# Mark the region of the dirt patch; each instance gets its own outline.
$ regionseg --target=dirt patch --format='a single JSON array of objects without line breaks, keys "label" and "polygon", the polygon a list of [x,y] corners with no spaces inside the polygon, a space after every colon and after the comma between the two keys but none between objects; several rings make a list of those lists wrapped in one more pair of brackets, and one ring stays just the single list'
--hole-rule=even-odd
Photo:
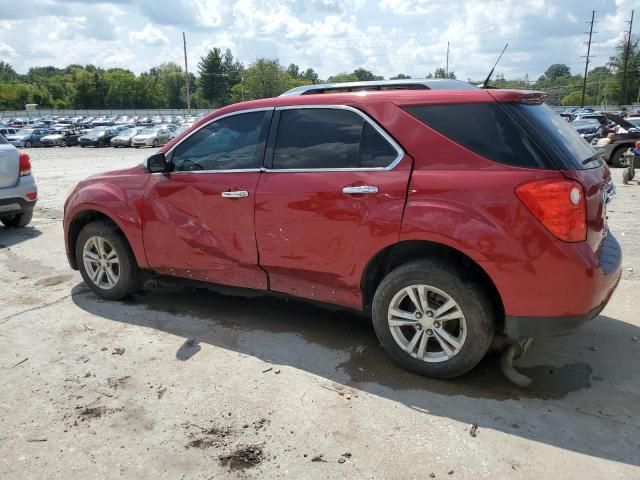
[{"label": "dirt patch", "polygon": [[35,282],[35,286],[48,287],[54,286],[69,281],[73,279],[73,275],[55,275],[40,279]]},{"label": "dirt patch", "polygon": [[119,388],[120,387],[124,386],[130,377],[131,376],[126,376],[118,378],[114,377],[109,377],[107,378],[107,382],[109,387],[115,390]]},{"label": "dirt patch", "polygon": [[197,432],[191,431],[188,435],[190,439],[184,448],[192,448],[205,449],[213,447],[218,448],[227,446],[230,438],[232,437],[234,432],[231,428],[214,426],[205,428],[194,424],[184,424],[185,428],[198,430]]},{"label": "dirt patch", "polygon": [[264,461],[265,455],[261,445],[251,445],[240,447],[233,452],[231,454],[219,457],[220,464],[227,467],[232,471],[244,470],[255,467]]},{"label": "dirt patch", "polygon": [[78,417],[83,421],[86,419],[100,418],[100,417],[122,411],[124,407],[113,408],[109,408],[101,406],[96,407],[86,407],[80,411]]}]

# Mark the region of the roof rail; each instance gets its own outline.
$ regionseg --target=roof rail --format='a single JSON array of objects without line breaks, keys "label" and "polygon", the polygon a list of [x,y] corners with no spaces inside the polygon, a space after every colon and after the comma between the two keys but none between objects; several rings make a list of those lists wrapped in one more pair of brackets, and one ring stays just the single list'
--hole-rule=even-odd
[{"label": "roof rail", "polygon": [[403,79],[397,80],[361,81],[355,82],[333,83],[328,83],[295,87],[283,93],[279,96],[293,96],[317,94],[332,93],[339,93],[363,91],[402,90],[462,90],[477,89],[478,87],[463,81],[451,79]]}]

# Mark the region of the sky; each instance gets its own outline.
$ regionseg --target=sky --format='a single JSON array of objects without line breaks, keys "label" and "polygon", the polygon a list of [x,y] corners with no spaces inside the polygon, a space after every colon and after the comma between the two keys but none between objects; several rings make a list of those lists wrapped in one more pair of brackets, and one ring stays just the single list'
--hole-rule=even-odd
[{"label": "sky", "polygon": [[229,48],[246,66],[258,58],[277,58],[285,66],[294,62],[304,69],[312,66],[322,78],[362,66],[385,78],[402,72],[418,79],[446,64],[447,41],[450,45],[449,69],[462,79],[481,79],[485,77],[506,42],[509,46],[496,71],[508,79],[525,78],[536,79],[552,63],[566,63],[574,74],[584,70],[585,41],[592,10],[597,10],[592,49],[592,66],[603,65],[613,53],[616,43],[623,38],[632,9],[636,10],[635,33],[640,32],[640,0],[225,0],[0,0],[0,59],[9,63],[21,74],[31,66],[91,64],[105,68],[123,67],[139,73],[163,62],[173,61],[183,65],[182,32],[187,34],[189,70],[195,73],[200,59],[211,47]]}]

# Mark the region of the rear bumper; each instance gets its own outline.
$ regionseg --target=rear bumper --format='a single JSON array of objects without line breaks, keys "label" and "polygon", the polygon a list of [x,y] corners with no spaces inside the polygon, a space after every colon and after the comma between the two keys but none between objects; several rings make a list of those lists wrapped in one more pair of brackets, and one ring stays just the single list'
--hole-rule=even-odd
[{"label": "rear bumper", "polygon": [[[618,284],[621,277],[622,252],[619,243],[610,233],[596,255],[598,267],[583,274],[587,277],[586,284],[584,279],[573,283],[571,277],[565,277],[569,287],[564,295],[572,295],[572,303],[578,302],[584,306],[584,313],[547,316],[532,316],[506,315],[503,333],[509,338],[518,339],[542,336],[552,336],[572,331],[584,323],[598,316],[605,307]],[[584,289],[577,285],[585,285]]]},{"label": "rear bumper", "polygon": [[[14,215],[20,213],[25,210],[33,209],[37,201],[37,188],[33,175],[20,176],[17,183],[10,187],[0,188],[0,215],[4,216],[9,215]],[[30,197],[35,199],[30,201]]]}]

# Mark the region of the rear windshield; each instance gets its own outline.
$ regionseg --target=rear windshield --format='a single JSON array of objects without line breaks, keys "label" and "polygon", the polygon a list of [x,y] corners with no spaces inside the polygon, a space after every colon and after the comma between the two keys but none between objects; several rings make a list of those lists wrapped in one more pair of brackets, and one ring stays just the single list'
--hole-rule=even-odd
[{"label": "rear windshield", "polygon": [[544,169],[577,169],[588,168],[599,165],[599,161],[582,163],[595,155],[595,151],[567,122],[545,105],[532,105],[517,103],[500,104],[490,103],[436,105],[407,107],[407,111],[426,124],[453,140],[478,154],[497,162],[520,167]]},{"label": "rear windshield", "polygon": [[562,167],[569,169],[577,169],[592,168],[600,165],[601,161],[593,148],[578,134],[574,128],[546,105],[531,105],[518,103],[504,105],[545,149],[556,159],[560,161]]}]

